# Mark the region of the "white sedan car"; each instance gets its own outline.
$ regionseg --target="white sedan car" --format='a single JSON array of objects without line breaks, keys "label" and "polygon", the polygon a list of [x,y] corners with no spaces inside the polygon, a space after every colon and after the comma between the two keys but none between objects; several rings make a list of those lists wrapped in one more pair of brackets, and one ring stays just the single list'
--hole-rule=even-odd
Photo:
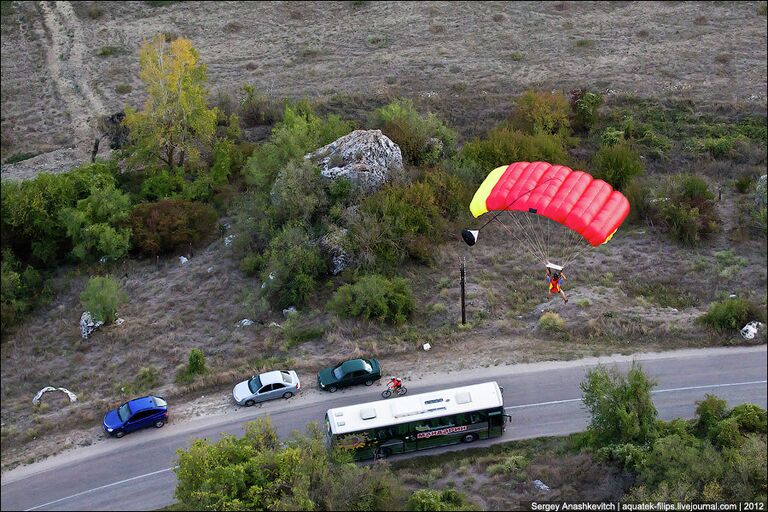
[{"label": "white sedan car", "polygon": [[297,373],[291,370],[287,371],[270,371],[251,378],[236,385],[233,390],[233,396],[236,403],[240,405],[251,406],[258,402],[279,398],[290,398],[300,391],[300,382]]}]

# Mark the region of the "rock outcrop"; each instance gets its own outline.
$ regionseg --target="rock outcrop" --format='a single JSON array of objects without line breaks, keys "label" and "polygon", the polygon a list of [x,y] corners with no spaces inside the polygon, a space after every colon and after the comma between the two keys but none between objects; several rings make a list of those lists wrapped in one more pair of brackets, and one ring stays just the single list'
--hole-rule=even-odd
[{"label": "rock outcrop", "polygon": [[356,130],[319,149],[312,153],[305,155],[305,159],[311,160],[320,166],[322,176],[331,179],[345,178],[366,193],[374,192],[385,183],[395,180],[403,176],[404,170],[401,149],[379,130]]}]

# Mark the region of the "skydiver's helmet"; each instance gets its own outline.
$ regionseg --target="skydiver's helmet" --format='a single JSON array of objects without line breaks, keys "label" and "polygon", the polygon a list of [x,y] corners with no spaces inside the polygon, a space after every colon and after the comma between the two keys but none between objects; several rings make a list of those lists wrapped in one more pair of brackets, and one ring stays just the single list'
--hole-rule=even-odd
[{"label": "skydiver's helmet", "polygon": [[553,274],[553,279],[555,280],[559,280],[560,278],[560,274],[556,272],[554,273]]}]

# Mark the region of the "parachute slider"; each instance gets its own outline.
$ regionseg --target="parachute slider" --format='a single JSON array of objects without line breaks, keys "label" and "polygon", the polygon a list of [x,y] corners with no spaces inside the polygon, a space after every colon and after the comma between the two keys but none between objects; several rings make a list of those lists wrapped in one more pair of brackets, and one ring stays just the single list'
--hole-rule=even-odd
[{"label": "parachute slider", "polygon": [[546,266],[546,267],[550,269],[561,273],[564,267],[559,265],[554,264],[547,261]]},{"label": "parachute slider", "polygon": [[472,246],[476,244],[479,233],[479,230],[475,230],[463,229],[461,235],[463,239],[468,246]]}]

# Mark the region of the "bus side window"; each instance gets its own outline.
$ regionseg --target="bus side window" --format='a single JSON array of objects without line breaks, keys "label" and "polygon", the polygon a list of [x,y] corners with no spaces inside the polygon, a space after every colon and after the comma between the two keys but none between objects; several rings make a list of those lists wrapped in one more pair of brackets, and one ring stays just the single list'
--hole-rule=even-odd
[{"label": "bus side window", "polygon": [[470,413],[469,416],[469,423],[472,424],[478,423],[481,421],[480,416],[478,413]]}]

